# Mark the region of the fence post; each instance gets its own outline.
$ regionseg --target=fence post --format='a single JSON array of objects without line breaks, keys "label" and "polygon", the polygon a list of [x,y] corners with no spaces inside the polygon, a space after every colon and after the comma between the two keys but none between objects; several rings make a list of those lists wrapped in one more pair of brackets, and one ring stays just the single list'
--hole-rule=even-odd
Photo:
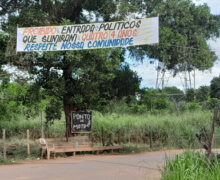
[{"label": "fence post", "polygon": [[44,138],[44,133],[43,120],[43,112],[41,112],[41,137]]},{"label": "fence post", "polygon": [[149,134],[150,136],[150,148],[152,148],[152,128],[150,126],[150,130],[149,128],[150,132]]},{"label": "fence post", "polygon": [[211,133],[209,139],[208,146],[207,157],[209,158],[211,154],[212,149],[213,137],[214,139],[215,126],[218,116],[218,112],[219,110],[217,106],[214,111],[213,121],[212,124]]},{"label": "fence post", "polygon": [[102,126],[101,131],[101,137],[102,145],[105,146],[104,131],[104,128]]},{"label": "fence post", "polygon": [[29,139],[30,135],[29,134],[29,129],[27,129],[27,154],[29,157],[30,153],[30,148]]},{"label": "fence post", "polygon": [[3,129],[3,156],[5,160],[7,158],[6,153],[6,136],[5,129]]},{"label": "fence post", "polygon": [[118,130],[118,144],[120,145],[121,144],[121,140],[120,136],[121,136],[120,130]]}]

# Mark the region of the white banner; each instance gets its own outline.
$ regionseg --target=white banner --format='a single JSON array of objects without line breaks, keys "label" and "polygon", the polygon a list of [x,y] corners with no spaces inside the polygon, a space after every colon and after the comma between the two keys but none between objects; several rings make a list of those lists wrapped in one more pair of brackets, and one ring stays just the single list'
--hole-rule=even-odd
[{"label": "white banner", "polygon": [[140,19],[128,21],[111,22],[88,24],[69,25],[59,26],[31,27],[25,28],[17,28],[17,52],[47,51],[58,51],[71,50],[94,49],[102,48],[121,47],[125,47],[139,45],[150,44],[154,44],[159,43],[159,27],[158,16],[153,18]]}]

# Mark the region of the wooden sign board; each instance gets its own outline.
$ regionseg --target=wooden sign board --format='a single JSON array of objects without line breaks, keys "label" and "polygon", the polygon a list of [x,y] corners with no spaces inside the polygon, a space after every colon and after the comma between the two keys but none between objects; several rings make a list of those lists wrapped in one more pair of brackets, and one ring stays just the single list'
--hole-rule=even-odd
[{"label": "wooden sign board", "polygon": [[74,133],[88,133],[92,131],[92,112],[82,111],[72,111],[71,114],[71,132]]}]

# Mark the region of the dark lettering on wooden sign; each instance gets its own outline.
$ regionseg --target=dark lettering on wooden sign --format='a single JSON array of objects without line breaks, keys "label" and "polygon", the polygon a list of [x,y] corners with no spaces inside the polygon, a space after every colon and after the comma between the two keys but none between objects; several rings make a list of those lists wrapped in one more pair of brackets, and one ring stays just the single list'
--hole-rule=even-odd
[{"label": "dark lettering on wooden sign", "polygon": [[92,112],[82,111],[72,111],[71,114],[71,129],[72,133],[85,132],[90,132],[92,128]]}]

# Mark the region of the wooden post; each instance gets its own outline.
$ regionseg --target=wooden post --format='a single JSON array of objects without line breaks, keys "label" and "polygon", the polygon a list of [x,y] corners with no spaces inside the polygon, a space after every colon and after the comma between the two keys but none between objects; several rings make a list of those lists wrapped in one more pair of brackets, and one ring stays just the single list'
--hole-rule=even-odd
[{"label": "wooden post", "polygon": [[118,130],[118,143],[120,146],[121,142],[121,137],[120,139],[121,133],[120,135],[120,130]]},{"label": "wooden post", "polygon": [[150,148],[152,148],[152,131],[151,127],[149,128],[150,132],[149,131],[150,138]]},{"label": "wooden post", "polygon": [[212,146],[213,138],[214,136],[215,126],[218,114],[219,109],[218,108],[217,106],[214,111],[214,114],[213,119],[211,132],[208,144],[207,158],[209,158],[211,154]]},{"label": "wooden post", "polygon": [[5,129],[3,129],[3,156],[5,160],[7,158],[6,153],[6,136]]},{"label": "wooden post", "polygon": [[28,157],[30,154],[30,150],[29,137],[30,137],[29,132],[29,128],[27,131],[27,153]]},{"label": "wooden post", "polygon": [[104,128],[102,126],[101,131],[101,135],[102,141],[102,145],[105,146],[104,133]]},{"label": "wooden post", "polygon": [[44,134],[43,121],[43,112],[41,112],[41,137],[44,138]]}]

